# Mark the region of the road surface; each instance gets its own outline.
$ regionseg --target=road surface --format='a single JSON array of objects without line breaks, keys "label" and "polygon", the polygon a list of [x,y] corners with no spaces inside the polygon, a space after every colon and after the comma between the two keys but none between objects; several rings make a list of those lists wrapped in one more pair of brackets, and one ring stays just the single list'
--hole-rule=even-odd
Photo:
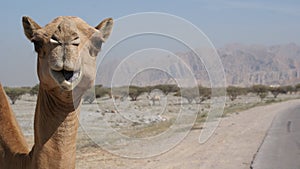
[{"label": "road surface", "polygon": [[296,105],[298,106],[293,106],[289,108],[284,112],[279,113],[274,120],[261,146],[256,155],[252,164],[252,169],[300,169],[300,105]]}]

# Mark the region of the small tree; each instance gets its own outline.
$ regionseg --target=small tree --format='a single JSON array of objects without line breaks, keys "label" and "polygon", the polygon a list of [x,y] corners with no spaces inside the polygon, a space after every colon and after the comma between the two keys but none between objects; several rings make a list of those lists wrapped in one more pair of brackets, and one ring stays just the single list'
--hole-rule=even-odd
[{"label": "small tree", "polygon": [[179,87],[177,85],[173,84],[160,84],[152,87],[154,88],[152,89],[158,89],[162,91],[165,95],[167,95],[172,92],[177,92],[179,91]]},{"label": "small tree", "polygon": [[275,99],[276,98],[277,98],[278,95],[282,93],[286,93],[284,89],[281,87],[269,87],[269,91],[271,92]]},{"label": "small tree", "polygon": [[199,88],[197,87],[192,87],[188,88],[181,88],[180,91],[179,91],[174,95],[177,96],[182,97],[186,99],[187,99],[187,100],[190,105],[193,101],[194,99],[195,101],[198,96],[199,98],[199,92],[198,94]]},{"label": "small tree", "polygon": [[4,87],[4,89],[7,95],[10,99],[13,105],[14,103],[15,105],[16,101],[20,99],[23,94],[24,96],[24,94],[29,92],[28,90],[30,89],[26,88],[16,88]]},{"label": "small tree", "polygon": [[200,85],[199,87],[198,85],[199,97],[199,103],[203,103],[202,102],[211,98],[211,95],[212,93],[210,88],[204,87]]},{"label": "small tree", "polygon": [[239,87],[232,86],[228,86],[226,89],[228,97],[229,97],[231,101],[233,101],[239,96],[247,93],[246,90],[246,89]]},{"label": "small tree", "polygon": [[253,86],[252,87],[252,92],[256,93],[258,97],[259,96],[260,97],[261,101],[267,96],[269,91],[268,92],[268,87],[263,85],[255,85]]},{"label": "small tree", "polygon": [[131,99],[131,101],[137,101],[137,98],[145,92],[146,92],[146,89],[141,87],[135,86],[129,86],[129,91],[128,95]]}]

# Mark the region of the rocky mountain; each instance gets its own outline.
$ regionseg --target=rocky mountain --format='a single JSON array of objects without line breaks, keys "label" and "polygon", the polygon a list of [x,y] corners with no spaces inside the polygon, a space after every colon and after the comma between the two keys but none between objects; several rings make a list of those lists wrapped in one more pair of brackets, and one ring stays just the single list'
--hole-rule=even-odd
[{"label": "rocky mountain", "polygon": [[255,84],[264,84],[266,85],[279,84],[283,85],[299,83],[300,81],[300,46],[293,43],[289,43],[291,44],[270,46],[254,45],[249,46],[237,44],[228,45],[218,50],[220,56],[226,73],[227,84],[247,86]]},{"label": "rocky mountain", "polygon": [[[217,50],[224,68],[227,84],[227,85],[250,86],[254,84],[277,85],[283,85],[300,83],[300,46],[291,42],[290,44],[269,46],[255,45],[230,44],[218,49]],[[207,65],[203,64],[203,60],[199,59],[193,52],[178,52],[174,55],[170,54],[152,53],[151,51],[147,53],[142,53],[133,57],[123,57],[125,56],[109,58],[100,65],[101,70],[98,71],[101,81],[97,82],[106,85],[110,85],[114,78],[119,81],[118,85],[122,85],[123,82],[139,85],[151,85],[161,83],[175,83],[179,81],[188,81],[188,76],[192,73],[194,78],[201,84],[205,86],[210,86],[210,80],[206,67]],[[151,70],[149,67],[159,67]]]}]

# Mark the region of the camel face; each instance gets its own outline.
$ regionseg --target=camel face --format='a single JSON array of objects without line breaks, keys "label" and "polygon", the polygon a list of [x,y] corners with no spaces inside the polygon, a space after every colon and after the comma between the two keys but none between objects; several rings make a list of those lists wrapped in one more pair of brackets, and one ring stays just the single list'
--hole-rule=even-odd
[{"label": "camel face", "polygon": [[113,21],[111,18],[103,20],[98,26],[94,27],[90,26],[81,19],[77,17],[71,17],[63,16],[55,19],[44,27],[42,28],[29,17],[23,17],[23,25],[25,34],[30,41],[34,43],[35,50],[38,54],[38,76],[41,83],[46,89],[51,90],[58,87],[66,91],[71,91],[76,87],[84,89],[84,90],[92,86],[96,75],[96,58],[101,48],[102,43],[108,38],[112,29]]}]

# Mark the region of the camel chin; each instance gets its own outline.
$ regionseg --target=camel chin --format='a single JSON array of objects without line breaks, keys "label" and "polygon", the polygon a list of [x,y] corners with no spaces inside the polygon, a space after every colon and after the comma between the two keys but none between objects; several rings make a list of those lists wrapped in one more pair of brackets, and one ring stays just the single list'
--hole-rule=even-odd
[{"label": "camel chin", "polygon": [[62,90],[69,91],[71,91],[78,85],[82,78],[82,74],[81,69],[76,71],[70,71],[64,70],[58,71],[51,69],[50,68],[50,73],[52,77]]}]

